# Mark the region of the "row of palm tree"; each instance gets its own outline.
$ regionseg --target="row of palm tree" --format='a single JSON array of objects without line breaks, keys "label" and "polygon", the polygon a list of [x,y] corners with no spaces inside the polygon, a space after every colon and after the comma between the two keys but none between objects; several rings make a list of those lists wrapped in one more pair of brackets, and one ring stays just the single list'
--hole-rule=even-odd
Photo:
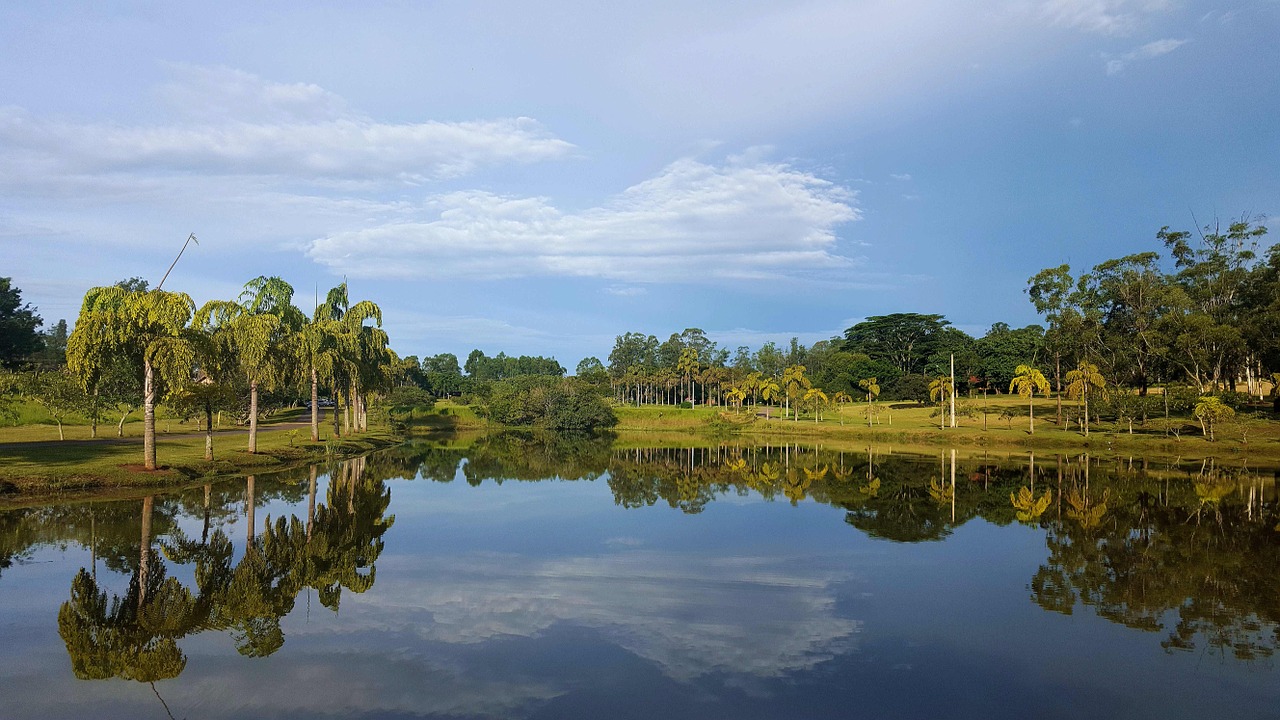
[{"label": "row of palm tree", "polygon": [[292,304],[293,288],[281,278],[263,276],[250,281],[236,300],[212,300],[197,309],[188,294],[121,284],[90,289],[67,345],[68,367],[90,394],[95,393],[109,366],[123,357],[132,360],[143,374],[144,468],[156,469],[155,410],[161,386],[170,402],[203,413],[207,422],[205,460],[213,460],[212,417],[216,410],[233,402],[242,383],[248,386],[248,452],[256,453],[260,392],[311,385],[311,441],[319,441],[319,388],[322,382],[343,405],[344,429],[339,428],[338,403],[334,408],[334,433],[367,430],[367,395],[390,384],[398,361],[381,326],[381,309],[369,300],[350,304],[345,282],[331,290],[309,318]]}]

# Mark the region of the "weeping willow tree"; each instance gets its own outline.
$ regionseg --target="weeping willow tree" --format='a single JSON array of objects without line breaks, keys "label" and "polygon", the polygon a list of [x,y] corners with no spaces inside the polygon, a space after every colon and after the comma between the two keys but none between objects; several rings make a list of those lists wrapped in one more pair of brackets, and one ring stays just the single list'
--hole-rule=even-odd
[{"label": "weeping willow tree", "polygon": [[157,290],[134,289],[119,286],[93,287],[85,296],[74,330],[67,343],[67,366],[87,388],[95,388],[114,358],[131,355],[140,356],[142,362],[144,426],[144,469],[156,470],[155,423],[155,408],[160,381],[174,388],[189,380],[193,357],[192,350],[183,333],[194,312],[194,303],[187,294]]}]

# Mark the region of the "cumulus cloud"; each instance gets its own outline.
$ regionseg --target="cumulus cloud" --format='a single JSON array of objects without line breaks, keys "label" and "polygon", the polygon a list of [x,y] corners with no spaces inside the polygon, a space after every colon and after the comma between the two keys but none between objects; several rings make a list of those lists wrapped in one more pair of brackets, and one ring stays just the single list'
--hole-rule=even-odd
[{"label": "cumulus cloud", "polygon": [[1109,59],[1106,64],[1106,74],[1115,75],[1121,73],[1129,63],[1134,61],[1149,60],[1172,52],[1189,41],[1184,39],[1162,39],[1144,45],[1117,58]]},{"label": "cumulus cloud", "polygon": [[853,192],[786,164],[728,163],[720,167],[685,158],[668,166],[657,176],[626,189],[601,206],[577,212],[562,212],[545,197],[509,197],[476,190],[435,196],[426,207],[433,217],[414,222],[399,222],[330,235],[313,242],[308,255],[334,270],[360,277],[471,277],[491,279],[536,276],[590,277],[635,283],[774,277],[849,268],[855,261],[836,252],[836,227],[860,217]]},{"label": "cumulus cloud", "polygon": [[[535,637],[560,622],[593,628],[619,646],[656,663],[671,678],[682,681],[717,672],[773,677],[808,669],[832,657],[854,650],[860,622],[837,615],[833,586],[848,579],[847,571],[795,562],[795,558],[671,556],[660,551],[624,550],[602,556],[561,558],[536,562],[477,552],[463,557],[396,558],[395,581],[380,584],[377,595],[360,597],[347,619],[348,627],[360,627],[368,610],[371,621],[394,630],[411,630],[427,641],[471,645],[506,636]],[[403,578],[431,578],[431,582],[407,581]]]},{"label": "cumulus cloud", "polygon": [[1102,34],[1120,36],[1133,32],[1147,16],[1169,10],[1171,6],[1170,0],[1048,0],[1039,5],[1039,14],[1045,20],[1054,25],[1069,27]]},{"label": "cumulus cloud", "polygon": [[387,123],[350,111],[342,99],[313,84],[276,84],[242,71],[177,66],[174,80],[160,91],[182,118],[167,123],[135,126],[101,123],[83,123],[34,116],[20,107],[0,107],[0,149],[8,158],[8,171],[0,173],[0,182],[15,184],[97,176],[172,173],[272,176],[312,182],[318,177],[419,182],[465,175],[482,166],[543,161],[566,156],[574,146],[556,137],[535,120],[525,117],[446,122]]}]

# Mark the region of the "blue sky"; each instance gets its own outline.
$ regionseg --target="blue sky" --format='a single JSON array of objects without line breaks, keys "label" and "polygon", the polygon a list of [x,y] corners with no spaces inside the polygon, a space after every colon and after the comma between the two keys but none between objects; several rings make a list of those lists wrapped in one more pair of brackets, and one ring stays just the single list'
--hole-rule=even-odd
[{"label": "blue sky", "polygon": [[219,3],[216,9],[177,3],[4,3],[0,8],[0,275],[10,276],[48,322],[74,318],[85,289],[135,275],[157,282],[190,231],[199,237],[165,285],[202,300],[231,297],[253,276],[280,275],[296,287],[300,306],[347,277],[353,296],[381,304],[394,347],[403,355],[471,351],[553,355],[571,369],[583,355],[607,356],[615,335],[631,330],[665,336],[698,326],[724,346],[828,338],[868,315],[905,311],[941,313],[973,334],[1000,320],[1016,326],[1037,321],[1022,289],[1036,270],[1069,261],[1078,270],[1129,252],[1157,249],[1155,231],[1249,214],[1280,230],[1280,51],[1280,2],[1160,0],[847,0],[843,2],[465,3]]}]

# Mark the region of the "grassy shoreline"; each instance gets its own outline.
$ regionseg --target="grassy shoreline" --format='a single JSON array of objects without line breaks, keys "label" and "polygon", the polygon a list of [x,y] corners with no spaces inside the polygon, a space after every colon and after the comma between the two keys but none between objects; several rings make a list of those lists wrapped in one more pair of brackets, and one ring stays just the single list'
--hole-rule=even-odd
[{"label": "grassy shoreline", "polygon": [[[775,407],[767,418],[717,407],[618,406],[617,444],[620,448],[700,446],[731,441],[753,444],[815,444],[857,451],[872,445],[924,452],[953,447],[963,455],[995,453],[1097,454],[1251,461],[1280,466],[1280,421],[1254,418],[1220,427],[1213,442],[1201,435],[1199,427],[1186,420],[1175,427],[1178,436],[1166,435],[1163,429],[1135,425],[1133,434],[1113,423],[1093,426],[1088,437],[1075,427],[1063,428],[1054,423],[1055,405],[1050,400],[1036,406],[1035,434],[1029,432],[1028,417],[961,416],[958,428],[940,428],[931,407],[883,404],[872,427],[866,424],[865,406],[856,405],[830,409],[819,422],[779,418]],[[133,432],[116,439],[113,426],[106,437],[90,440],[86,426],[68,426],[67,441],[49,440],[48,426],[0,428],[0,507],[41,500],[135,493],[285,470],[338,457],[350,457],[397,444],[404,439],[382,422],[366,433],[334,438],[331,424],[321,426],[321,442],[311,443],[305,413],[297,411],[271,418],[260,427],[257,454],[246,453],[247,433],[242,427],[215,431],[215,461],[203,461],[204,434],[191,432],[158,433],[157,446],[161,469],[149,472],[141,468],[141,437]],[[442,440],[507,429],[486,422],[469,407],[443,402],[432,411],[413,417],[412,427]],[[1002,398],[986,407],[1024,406],[1026,401]]]},{"label": "grassy shoreline", "polygon": [[33,432],[29,427],[0,429],[0,504],[74,496],[112,494],[131,489],[171,488],[261,473],[277,472],[337,457],[354,456],[399,443],[402,439],[383,425],[372,427],[369,432],[334,438],[331,426],[321,428],[320,442],[311,443],[309,428],[296,411],[274,418],[259,427],[256,454],[247,453],[247,431],[240,427],[214,431],[214,461],[204,461],[205,434],[193,432],[157,433],[157,454],[160,467],[153,472],[142,469],[142,437],[131,434],[118,439],[110,427],[110,436],[87,440],[88,427],[73,426],[76,434],[68,433],[69,440],[29,440]]},{"label": "grassy shoreline", "polygon": [[[1062,427],[1055,422],[1056,406],[1048,401],[1036,406],[1035,433],[1030,433],[1028,417],[1001,418],[995,413],[958,418],[958,428],[941,428],[932,408],[903,404],[881,409],[876,425],[867,426],[865,406],[849,406],[824,412],[821,422],[815,423],[811,415],[797,420],[778,418],[778,409],[772,409],[770,418],[713,407],[682,409],[669,406],[618,407],[617,434],[631,444],[646,438],[670,442],[674,436],[729,437],[769,442],[788,441],[839,443],[854,447],[872,442],[928,447],[946,446],[960,449],[1057,452],[1134,453],[1165,456],[1265,459],[1270,462],[1280,461],[1280,421],[1248,418],[1241,423],[1227,423],[1217,430],[1214,442],[1201,435],[1200,427],[1189,420],[1175,421],[1175,434],[1157,428],[1154,419],[1145,428],[1135,421],[1131,434],[1127,424],[1104,423],[1091,426],[1088,436],[1074,426]],[[1017,404],[1025,411],[1025,400],[1000,399],[990,404],[994,408]]]}]

